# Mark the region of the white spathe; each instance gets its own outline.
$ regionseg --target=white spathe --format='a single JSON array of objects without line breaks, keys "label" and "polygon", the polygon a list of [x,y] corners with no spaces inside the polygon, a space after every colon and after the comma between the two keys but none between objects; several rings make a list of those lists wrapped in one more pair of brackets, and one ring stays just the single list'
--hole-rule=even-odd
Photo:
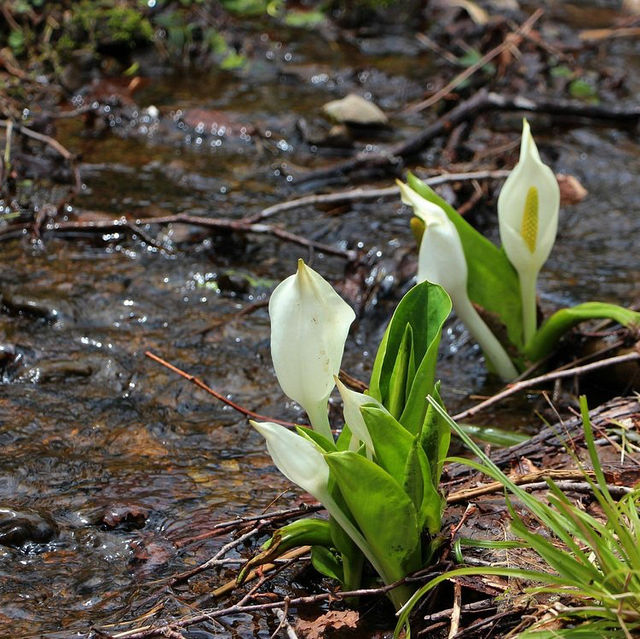
[{"label": "white spathe", "polygon": [[364,443],[369,455],[374,455],[375,451],[373,443],[360,409],[366,405],[374,405],[379,408],[386,410],[380,402],[373,397],[348,389],[336,376],[335,381],[343,402],[343,414],[345,422],[348,426],[355,440]]},{"label": "white spathe", "polygon": [[547,259],[555,241],[557,232],[560,197],[559,185],[553,171],[542,162],[528,123],[524,119],[519,161],[505,182],[498,199],[498,213],[500,237],[505,253],[519,275],[523,307],[523,323],[525,343],[532,338],[537,329],[536,308],[536,286],[538,273]]},{"label": "white spathe", "polygon": [[426,224],[420,246],[417,278],[419,283],[426,280],[442,286],[450,296],[457,315],[461,319],[493,365],[498,375],[504,380],[511,380],[517,376],[517,372],[507,353],[473,306],[468,296],[467,287],[468,269],[461,240],[456,227],[442,208],[427,200],[407,185],[397,181],[403,202],[413,208],[415,214]]},{"label": "white spathe", "polygon": [[362,534],[353,523],[350,518],[339,506],[330,494],[329,487],[329,479],[330,471],[323,454],[312,442],[281,425],[270,422],[257,422],[250,420],[251,425],[265,438],[268,451],[275,465],[288,479],[313,496],[320,502],[360,549],[386,583],[391,583],[391,580]]},{"label": "white spathe", "polygon": [[321,451],[309,440],[289,430],[285,427],[271,422],[260,422],[250,421],[251,425],[265,438],[268,452],[277,468],[292,482],[299,486],[322,503],[328,494],[329,468]]},{"label": "white spathe", "polygon": [[355,318],[355,312],[318,273],[299,260],[296,274],[287,278],[276,287],[269,300],[269,311],[271,323],[271,354],[277,378],[284,393],[302,406],[307,413],[314,430],[331,440],[332,436],[327,416],[327,402],[334,385],[334,377],[339,371],[349,327]]}]

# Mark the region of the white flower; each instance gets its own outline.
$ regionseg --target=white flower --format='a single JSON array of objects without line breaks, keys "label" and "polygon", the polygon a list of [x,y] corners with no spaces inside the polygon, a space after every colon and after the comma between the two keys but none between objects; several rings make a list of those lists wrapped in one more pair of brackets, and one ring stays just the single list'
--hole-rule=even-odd
[{"label": "white flower", "polygon": [[392,582],[363,535],[352,522],[350,516],[344,512],[330,494],[329,487],[329,467],[322,452],[309,440],[273,422],[261,422],[250,421],[251,425],[262,434],[266,441],[268,451],[278,469],[291,481],[313,496],[320,502],[360,549],[387,584]]},{"label": "white flower", "polygon": [[523,305],[523,321],[525,342],[530,341],[537,329],[536,312],[536,284],[539,271],[547,259],[555,241],[557,232],[560,195],[558,183],[552,170],[542,162],[530,130],[528,122],[524,120],[519,162],[508,177],[500,193],[498,201],[498,212],[500,236],[502,244],[507,256],[519,275]]},{"label": "white flower", "polygon": [[443,287],[450,296],[455,310],[494,367],[498,375],[505,381],[517,377],[517,372],[507,353],[472,305],[467,292],[467,264],[462,245],[457,229],[442,208],[424,198],[408,186],[398,181],[403,203],[413,207],[414,213],[426,224],[419,249],[418,282],[427,280]]},{"label": "white flower", "polygon": [[374,446],[367,427],[361,412],[361,407],[367,405],[374,405],[386,411],[383,405],[373,397],[359,393],[348,388],[336,377],[335,381],[343,401],[343,414],[345,422],[351,431],[355,440],[364,443],[368,452],[371,456],[375,454]]},{"label": "white flower", "polygon": [[287,278],[276,287],[269,301],[269,311],[271,322],[271,352],[276,375],[284,393],[303,407],[308,414],[312,427],[321,434],[332,440],[327,411],[327,402],[334,385],[334,377],[339,371],[349,327],[355,318],[355,313],[340,297],[326,280],[299,259],[297,273]]},{"label": "white flower", "polygon": [[309,440],[289,430],[285,427],[271,422],[260,422],[250,421],[251,425],[266,439],[267,449],[274,463],[283,475],[317,499],[322,503],[328,494],[329,468],[321,451]]}]

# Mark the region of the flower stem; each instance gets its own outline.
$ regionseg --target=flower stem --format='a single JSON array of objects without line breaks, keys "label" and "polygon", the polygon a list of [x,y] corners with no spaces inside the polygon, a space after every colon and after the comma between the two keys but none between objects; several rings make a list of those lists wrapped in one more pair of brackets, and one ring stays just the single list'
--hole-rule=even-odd
[{"label": "flower stem", "polygon": [[485,323],[471,303],[466,295],[461,299],[455,299],[455,311],[459,317],[466,326],[471,334],[480,346],[485,356],[491,363],[495,369],[496,373],[505,381],[509,381],[515,378],[518,374],[517,370],[503,347],[498,340]]},{"label": "flower stem", "polygon": [[519,275],[523,312],[523,320],[524,342],[526,344],[533,338],[537,330],[537,298],[536,294],[537,278],[538,272],[529,270],[520,270]]},{"label": "flower stem", "polygon": [[313,430],[328,439],[328,441],[333,442],[334,440],[331,430],[328,417],[327,400],[325,399],[318,403],[304,407],[309,418]]}]

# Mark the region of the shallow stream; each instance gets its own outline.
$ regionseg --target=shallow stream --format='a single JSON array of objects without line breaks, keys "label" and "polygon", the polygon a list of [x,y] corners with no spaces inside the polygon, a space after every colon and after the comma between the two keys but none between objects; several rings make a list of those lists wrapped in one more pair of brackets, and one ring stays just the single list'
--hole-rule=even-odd
[{"label": "shallow stream", "polygon": [[[150,582],[208,559],[224,541],[187,542],[220,521],[264,509],[289,484],[272,469],[262,442],[242,417],[143,355],[149,349],[254,411],[294,419],[298,412],[280,393],[270,364],[267,309],[236,317],[239,310],[266,300],[275,283],[292,273],[300,256],[331,281],[343,281],[345,261],[266,236],[209,232],[184,225],[146,228],[144,233],[67,233],[36,242],[26,236],[0,245],[0,363],[3,372],[0,399],[0,506],[28,519],[43,538],[20,547],[0,546],[0,636],[69,637],[143,612]],[[69,213],[83,219],[184,214],[238,218],[327,185],[297,186],[296,179],[308,168],[337,161],[348,152],[305,143],[300,121],[316,127],[322,103],[354,91],[371,96],[391,115],[391,128],[371,135],[370,148],[409,136],[422,125],[421,117],[399,115],[404,104],[421,98],[438,60],[408,33],[328,46],[320,34],[295,35],[263,31],[255,61],[247,72],[152,77],[136,94],[129,121],[113,122],[113,131],[89,134],[79,119],[59,122],[56,137],[80,156],[84,188]],[[640,150],[637,130],[533,117],[531,121],[542,152],[556,172],[575,175],[590,193],[582,203],[563,209],[557,245],[540,278],[541,303],[546,308],[596,299],[628,305],[639,298]],[[348,343],[343,368],[366,381],[375,349],[393,306],[410,283],[413,240],[408,228],[408,213],[395,198],[331,208],[308,206],[283,213],[271,221],[319,242],[367,251],[371,266],[367,282],[373,289]],[[499,387],[486,378],[480,354],[454,320],[447,325],[439,372],[450,412],[471,406],[470,394],[488,394]],[[626,69],[630,105],[640,90],[640,41],[623,39],[601,46],[599,65]],[[478,422],[514,429],[536,428],[533,405],[523,397],[481,417]],[[477,145],[494,146],[517,139],[519,114],[495,114],[471,135]],[[191,636],[270,635],[269,621],[244,619]],[[478,206],[478,221],[496,239],[493,203]],[[165,601],[167,613],[186,614],[184,605]],[[369,188],[392,185],[390,177],[366,183]],[[427,168],[439,158],[426,153],[419,161]],[[282,506],[297,499],[291,491],[279,499]],[[0,533],[12,517],[2,510]],[[345,181],[328,185],[332,191],[351,186]]]}]

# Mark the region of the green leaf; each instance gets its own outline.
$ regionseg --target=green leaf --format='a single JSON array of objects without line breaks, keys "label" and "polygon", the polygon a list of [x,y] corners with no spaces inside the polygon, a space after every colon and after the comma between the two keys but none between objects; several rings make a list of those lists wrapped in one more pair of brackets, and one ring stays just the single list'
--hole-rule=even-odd
[{"label": "green leaf", "polygon": [[468,267],[468,278],[467,291],[472,302],[489,312],[497,315],[506,328],[509,339],[518,350],[522,351],[523,341],[522,308],[519,279],[517,274],[503,250],[498,248],[463,219],[458,212],[426,184],[409,172],[407,178],[408,184],[424,198],[442,207],[458,230]]},{"label": "green leaf", "polygon": [[402,356],[402,344],[407,330],[407,326],[411,326],[413,365],[408,361],[409,370],[415,367],[415,374],[412,380],[406,379],[405,388],[411,388],[405,398],[404,406],[399,418],[400,423],[412,433],[418,433],[426,412],[426,396],[432,391],[435,373],[438,346],[443,325],[451,310],[451,301],[442,287],[428,282],[424,282],[412,288],[401,300],[392,317],[378,350],[374,364],[369,387],[369,394],[380,401],[388,409],[393,385],[393,379],[397,358]]},{"label": "green leaf", "polygon": [[296,430],[299,435],[307,439],[316,445],[321,450],[325,452],[332,452],[338,449],[333,441],[330,441],[321,434],[311,428],[304,426],[296,426]]},{"label": "green leaf", "polygon": [[[341,581],[345,590],[353,590],[358,589],[361,585],[361,580],[364,561],[364,555],[347,533],[343,530],[334,518],[331,516],[329,521],[331,536],[334,546],[341,554],[342,564],[342,577]],[[335,500],[343,505],[343,510],[347,510],[341,496],[334,491]]]},{"label": "green leaf", "polygon": [[460,423],[459,427],[470,436],[478,440],[488,443],[503,447],[507,447],[516,445],[528,440],[530,436],[525,434],[506,430],[491,426],[484,426]]},{"label": "green leaf", "polygon": [[387,402],[387,407],[390,413],[396,418],[400,416],[405,404],[405,399],[408,392],[407,386],[409,386],[413,377],[409,378],[409,368],[410,362],[414,361],[412,357],[413,353],[413,342],[412,329],[410,324],[406,324],[404,333],[397,352],[389,384],[389,394]]},{"label": "green leaf", "polygon": [[330,526],[327,520],[312,518],[306,518],[297,520],[277,530],[269,540],[263,544],[261,552],[254,556],[242,567],[237,577],[237,583],[242,583],[250,569],[272,561],[292,548],[309,545],[314,546],[320,545],[328,547],[332,546],[332,540]]},{"label": "green leaf", "polygon": [[378,465],[362,456],[347,451],[329,454],[325,457],[335,481],[350,512],[368,544],[388,578],[397,580],[420,567],[420,534],[418,527],[417,514],[412,502],[395,479]]},{"label": "green leaf", "polygon": [[415,437],[408,432],[390,413],[372,404],[361,407],[361,411],[374,446],[376,462],[400,484],[402,483],[406,461]]},{"label": "green leaf", "polygon": [[561,309],[546,320],[526,346],[524,351],[527,358],[533,362],[538,361],[553,351],[559,339],[574,326],[584,321],[595,319],[610,319],[624,326],[640,326],[640,313],[625,308],[614,304],[598,302],[588,302],[569,308]]},{"label": "green leaf", "polygon": [[285,22],[288,26],[308,29],[315,28],[327,20],[326,16],[321,9],[313,9],[305,11],[291,9],[287,11],[285,18]]},{"label": "green leaf", "polygon": [[324,546],[313,546],[311,549],[311,561],[313,566],[317,571],[326,576],[337,580],[343,584],[344,580],[342,565],[334,553]]},{"label": "green leaf", "polygon": [[350,429],[346,423],[335,442],[336,449],[339,451],[348,450],[352,437],[352,433]]},{"label": "green leaf", "polygon": [[569,89],[570,96],[574,98],[586,100],[590,102],[598,102],[598,94],[596,88],[586,80],[578,78],[570,82]]}]

